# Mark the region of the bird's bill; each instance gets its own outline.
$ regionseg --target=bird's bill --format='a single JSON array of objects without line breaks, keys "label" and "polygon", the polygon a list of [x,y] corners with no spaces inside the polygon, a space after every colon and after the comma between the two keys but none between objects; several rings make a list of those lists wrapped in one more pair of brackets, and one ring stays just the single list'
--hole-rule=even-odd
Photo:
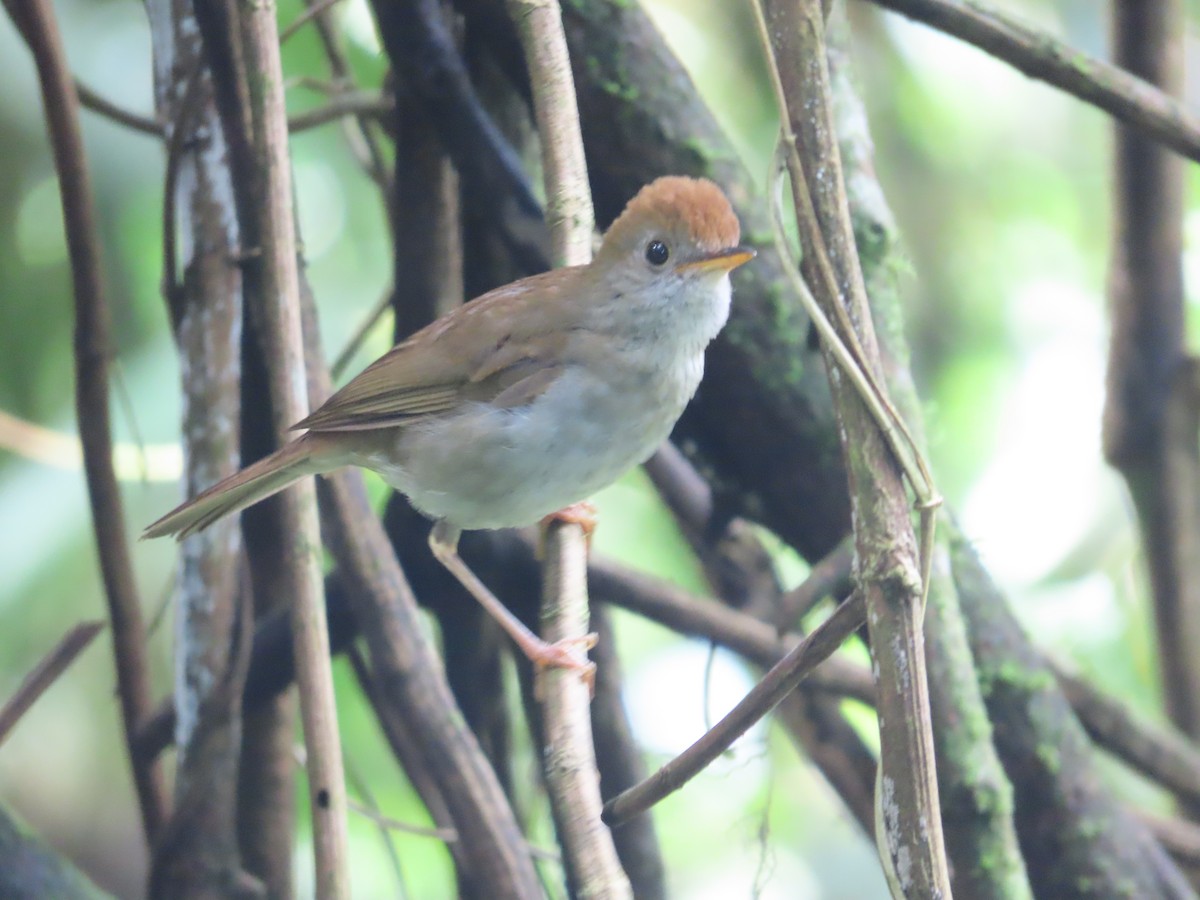
[{"label": "bird's bill", "polygon": [[749,261],[756,256],[756,251],[749,247],[740,246],[721,250],[681,264],[678,268],[689,270],[716,270],[731,271]]}]

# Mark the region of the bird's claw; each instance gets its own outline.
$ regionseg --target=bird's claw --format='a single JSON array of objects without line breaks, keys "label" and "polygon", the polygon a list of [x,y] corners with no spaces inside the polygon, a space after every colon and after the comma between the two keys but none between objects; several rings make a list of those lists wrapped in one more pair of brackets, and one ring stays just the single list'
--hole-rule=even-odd
[{"label": "bird's claw", "polygon": [[582,680],[588,685],[590,692],[594,693],[594,687],[596,667],[594,663],[578,655],[580,647],[584,653],[596,646],[598,639],[598,633],[590,633],[585,635],[567,638],[551,643],[546,643],[528,655],[539,671],[548,668],[558,668],[578,671]]}]

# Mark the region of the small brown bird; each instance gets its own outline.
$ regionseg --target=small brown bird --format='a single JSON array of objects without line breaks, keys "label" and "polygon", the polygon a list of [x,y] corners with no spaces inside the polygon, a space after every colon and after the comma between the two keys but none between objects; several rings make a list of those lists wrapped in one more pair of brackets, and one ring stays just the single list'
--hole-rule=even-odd
[{"label": "small brown bird", "polygon": [[542,642],[502,605],[457,555],[460,531],[525,526],[593,494],[648,458],[666,438],[701,382],[705,348],[726,322],[730,301],[730,271],[754,257],[754,250],[739,246],[739,223],[724,193],[709,180],[663,176],[641,190],[607,232],[595,259],[588,265],[557,269],[495,289],[426,326],[372,364],[292,429],[307,432],[269,456],[212,486],[148,527],[142,537],[185,536],[276,493],[299,478],[354,464],[375,471],[436,523],[429,539],[434,554],[502,625],[531,660],[544,665],[581,667],[566,647]]}]

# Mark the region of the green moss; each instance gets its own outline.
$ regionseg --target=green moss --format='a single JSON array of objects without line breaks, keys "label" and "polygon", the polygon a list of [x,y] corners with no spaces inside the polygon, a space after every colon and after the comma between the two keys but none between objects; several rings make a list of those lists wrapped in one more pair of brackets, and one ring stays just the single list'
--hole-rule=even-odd
[{"label": "green moss", "polygon": [[883,266],[890,266],[891,253],[894,242],[891,230],[883,223],[873,217],[852,214],[852,225],[856,244],[864,272],[870,277],[873,272]]},{"label": "green moss", "polygon": [[981,666],[979,670],[981,688],[985,694],[990,694],[1001,687],[1015,690],[1024,694],[1031,695],[1054,688],[1054,680],[1052,674],[1041,668],[1031,668],[1016,660],[1006,659],[999,667],[989,668]]},{"label": "green moss", "polygon": [[612,77],[608,74],[610,68],[595,57],[589,56],[584,62],[594,84],[606,93],[628,103],[637,102],[640,98],[640,92],[634,84],[627,80],[619,80]]},{"label": "green moss", "polygon": [[[777,352],[776,339],[768,341],[758,327],[759,323],[747,318],[733,318],[724,331],[725,339],[749,358],[754,379],[772,394],[790,393],[802,382],[806,373],[805,361],[799,344],[795,353],[785,354]],[[773,306],[774,312],[772,319],[776,327],[776,335],[785,333],[787,326],[786,316],[780,312],[778,306]]]},{"label": "green moss", "polygon": [[1049,743],[1039,743],[1035,752],[1037,757],[1047,772],[1056,775],[1058,774],[1061,768],[1062,761],[1061,754],[1057,746]]}]

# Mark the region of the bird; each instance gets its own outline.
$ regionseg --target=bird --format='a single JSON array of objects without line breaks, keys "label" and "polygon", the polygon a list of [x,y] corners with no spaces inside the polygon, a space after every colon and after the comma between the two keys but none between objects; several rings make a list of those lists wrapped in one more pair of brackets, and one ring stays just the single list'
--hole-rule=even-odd
[{"label": "bird", "polygon": [[498,600],[457,554],[461,531],[527,526],[589,497],[650,456],[666,439],[701,383],[706,348],[727,322],[731,301],[730,272],[754,257],[754,249],[740,244],[740,221],[720,187],[706,179],[665,175],[642,187],[612,224],[590,264],[553,269],[497,288],[449,312],[395,346],[290,429],[301,434],[271,454],[204,490],[144,529],[143,539],[171,535],[181,539],[268,497],[301,478],[353,465],[374,471],[434,522],[428,542],[434,555],[485,608],[528,657],[540,666],[583,668],[569,641],[551,644],[536,636]]}]

